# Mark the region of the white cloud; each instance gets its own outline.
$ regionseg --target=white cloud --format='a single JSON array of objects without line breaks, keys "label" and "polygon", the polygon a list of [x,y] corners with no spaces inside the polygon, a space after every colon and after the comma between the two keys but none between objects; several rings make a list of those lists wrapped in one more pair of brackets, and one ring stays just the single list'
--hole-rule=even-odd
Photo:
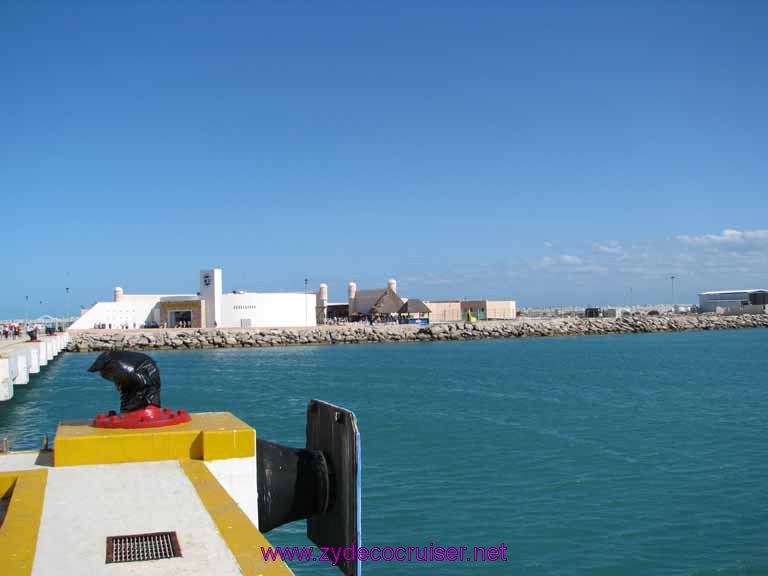
[{"label": "white cloud", "polygon": [[757,244],[768,243],[768,229],[746,230],[724,229],[721,234],[689,235],[679,235],[674,238],[679,241],[692,246],[708,246],[731,245],[753,243]]},{"label": "white cloud", "polygon": [[560,262],[570,265],[582,265],[582,260],[580,257],[566,254],[559,256]]},{"label": "white cloud", "polygon": [[607,242],[593,244],[593,251],[599,253],[612,254],[616,255],[620,255],[624,253],[624,249],[622,245],[618,241],[612,240]]},{"label": "white cloud", "polygon": [[551,248],[553,247],[553,243],[549,241],[545,241],[544,244],[545,247],[547,248]]},{"label": "white cloud", "polygon": [[566,254],[563,254],[556,257],[546,256],[527,261],[527,265],[531,270],[538,271],[544,271],[552,273],[602,273],[607,271],[607,268],[596,263],[591,262],[578,256]]},{"label": "white cloud", "polygon": [[694,301],[697,293],[705,290],[728,289],[735,287],[762,287],[768,285],[768,229],[739,230],[727,229],[715,234],[656,237],[643,240],[614,240],[574,239],[570,242],[548,241],[549,247],[540,242],[538,253],[512,253],[484,265],[473,261],[454,271],[441,270],[415,275],[412,284],[421,284],[423,293],[431,296],[452,297],[465,293],[470,294],[487,286],[505,287],[512,294],[526,294],[525,298],[559,297],[552,287],[561,286],[588,288],[590,301],[601,297],[618,303],[625,298],[629,285],[635,288],[635,298],[646,298],[650,301],[667,301],[670,296],[670,276],[675,275],[677,295]]},{"label": "white cloud", "polygon": [[459,277],[456,275],[449,276],[444,274],[439,274],[432,272],[425,272],[420,274],[407,276],[403,278],[404,284],[416,285],[421,284],[428,286],[450,285],[456,283]]},{"label": "white cloud", "polygon": [[533,270],[546,269],[551,267],[555,264],[555,260],[549,256],[545,256],[540,258],[531,260],[528,264]]},{"label": "white cloud", "polygon": [[568,270],[569,272],[573,272],[581,274],[602,274],[608,272],[608,268],[604,266],[599,265],[595,264],[585,264]]}]

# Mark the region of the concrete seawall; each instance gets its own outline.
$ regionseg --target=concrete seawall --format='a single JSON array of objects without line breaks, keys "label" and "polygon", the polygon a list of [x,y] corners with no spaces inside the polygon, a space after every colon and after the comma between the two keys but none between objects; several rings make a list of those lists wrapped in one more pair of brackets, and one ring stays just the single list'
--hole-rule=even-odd
[{"label": "concrete seawall", "polygon": [[225,329],[121,330],[117,331],[95,330],[71,331],[67,351],[101,351],[119,349],[147,350],[285,346],[319,344],[355,344],[385,342],[404,342],[585,335],[668,332],[768,327],[768,315],[745,315],[741,316],[682,316],[611,319],[522,319],[511,321],[492,321],[473,323],[457,323],[437,324],[425,327],[402,325],[372,325],[354,324],[298,329]]},{"label": "concrete seawall", "polygon": [[67,346],[70,337],[68,333],[59,333],[53,336],[41,336],[39,342],[33,342],[24,340],[14,341],[4,341],[0,343],[0,401],[8,400],[13,397],[14,386],[29,384],[31,375],[36,374],[63,350]]}]

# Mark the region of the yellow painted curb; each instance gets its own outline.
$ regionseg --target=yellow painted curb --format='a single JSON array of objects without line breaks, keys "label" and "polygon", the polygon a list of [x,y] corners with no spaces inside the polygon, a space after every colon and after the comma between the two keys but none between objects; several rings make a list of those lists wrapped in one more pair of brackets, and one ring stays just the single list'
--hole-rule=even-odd
[{"label": "yellow painted curb", "polygon": [[11,490],[10,503],[4,520],[0,528],[0,564],[3,576],[27,576],[31,574],[34,560],[47,482],[47,469],[0,473],[0,496],[4,496]]},{"label": "yellow painted curb", "polygon": [[271,545],[261,532],[257,529],[226,491],[219,483],[204,463],[200,461],[187,460],[179,463],[193,485],[197,493],[228,547],[235,557],[244,576],[288,576],[294,574],[283,561],[270,561],[264,560],[261,549],[271,548]]}]

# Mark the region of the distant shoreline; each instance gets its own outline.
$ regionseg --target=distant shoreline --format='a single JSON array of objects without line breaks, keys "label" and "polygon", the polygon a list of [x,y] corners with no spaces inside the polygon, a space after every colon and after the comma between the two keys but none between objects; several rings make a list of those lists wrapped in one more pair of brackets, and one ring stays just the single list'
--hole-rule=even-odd
[{"label": "distant shoreline", "polygon": [[261,347],[331,344],[350,344],[522,338],[563,336],[620,334],[756,328],[768,328],[768,314],[732,316],[650,316],[616,319],[590,319],[574,318],[552,319],[531,319],[523,318],[515,320],[447,323],[426,326],[402,325],[371,325],[363,324],[327,325],[308,328],[188,329],[103,330],[71,330],[67,352],[81,352],[125,349],[146,351],[152,350]]}]

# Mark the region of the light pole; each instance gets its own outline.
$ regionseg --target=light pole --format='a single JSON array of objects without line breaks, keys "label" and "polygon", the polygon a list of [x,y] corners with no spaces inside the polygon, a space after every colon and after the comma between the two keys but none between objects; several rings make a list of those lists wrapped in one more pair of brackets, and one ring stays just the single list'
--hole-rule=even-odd
[{"label": "light pole", "polygon": [[671,281],[672,297],[672,310],[674,313],[674,309],[675,303],[674,305],[675,299],[675,282],[676,276],[672,275],[669,277]]},{"label": "light pole", "polygon": [[29,311],[29,295],[25,296],[25,319],[24,317],[25,330],[28,323]]},{"label": "light pole", "polygon": [[64,321],[65,323],[69,317],[70,301],[69,292],[70,294],[70,288],[66,286],[65,291],[66,295],[65,308],[65,318],[63,322],[62,323],[62,330],[63,328]]},{"label": "light pole", "polygon": [[308,283],[308,279],[306,276],[304,279],[304,284],[305,306],[305,327],[308,326],[308,309],[307,305]]}]

